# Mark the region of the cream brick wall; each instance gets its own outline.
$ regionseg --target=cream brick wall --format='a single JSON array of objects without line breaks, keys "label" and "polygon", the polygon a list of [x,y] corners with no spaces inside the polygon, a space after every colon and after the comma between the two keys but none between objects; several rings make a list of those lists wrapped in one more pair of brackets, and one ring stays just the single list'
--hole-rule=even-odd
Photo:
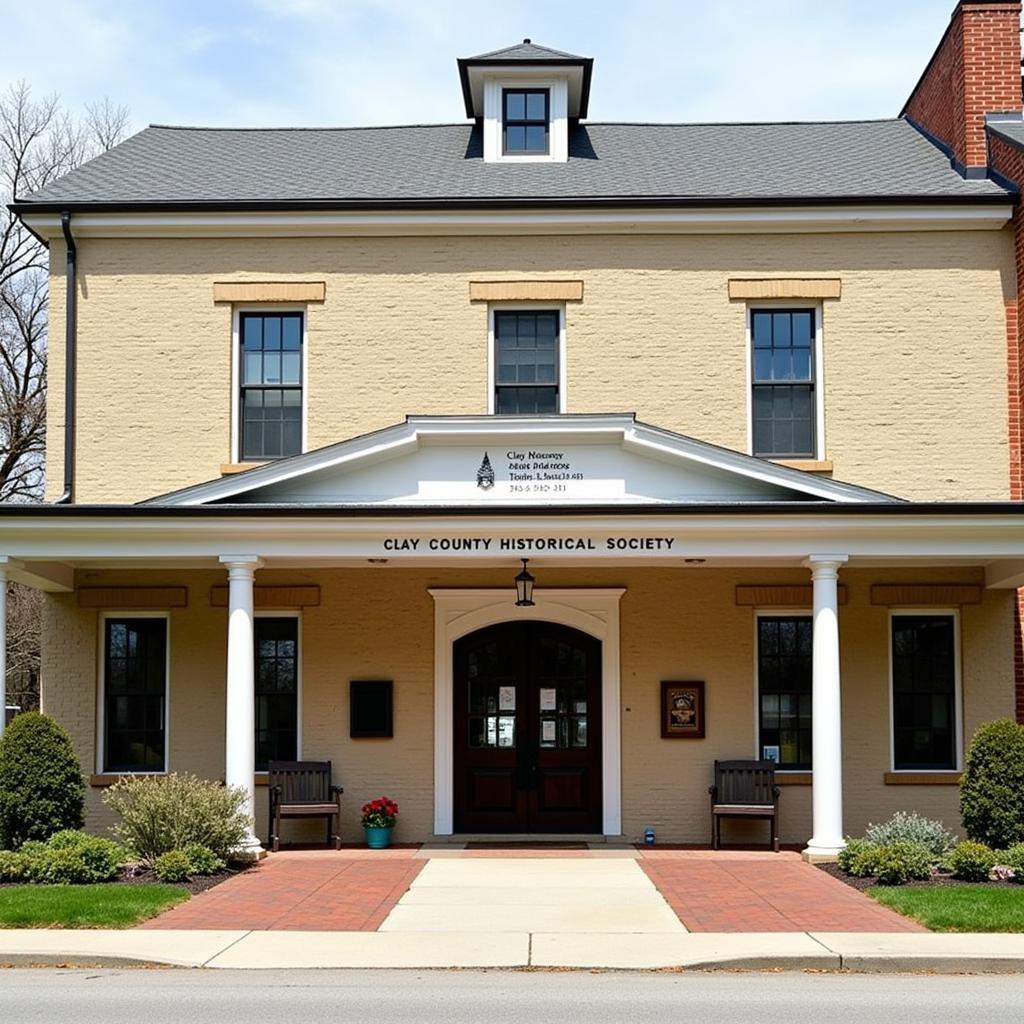
[{"label": "cream brick wall", "polygon": [[[660,841],[704,842],[708,836],[707,788],[715,759],[754,755],[754,611],[734,605],[735,584],[807,582],[800,570],[544,569],[544,586],[626,586],[621,605],[621,719],[624,834],[636,841],[647,824],[656,827]],[[432,833],[433,802],[433,606],[428,587],[509,587],[508,572],[493,570],[386,570],[262,571],[262,582],[319,582],[323,603],[303,611],[303,755],[331,759],[345,790],[343,833],[350,839],[357,835],[359,807],[365,800],[386,792],[403,806],[397,839],[422,841]],[[883,773],[889,768],[887,610],[868,603],[871,582],[978,582],[977,570],[844,570],[851,601],[841,610],[846,828],[851,834],[903,807],[959,824],[955,786],[884,786]],[[219,572],[79,574],[79,583],[188,583],[189,607],[171,611],[170,768],[222,778],[224,734],[223,683],[226,611],[209,607],[209,586],[224,579]],[[43,707],[69,729],[88,773],[95,765],[96,667],[99,612],[78,609],[72,595],[48,596],[43,671]],[[1012,591],[986,591],[983,604],[963,609],[962,652],[965,737],[981,722],[1013,713]],[[705,679],[707,688],[707,738],[702,741],[661,740],[658,721],[659,681],[664,678]],[[351,740],[348,736],[348,681],[353,678],[395,679],[395,735],[393,740]],[[810,788],[786,787],[782,796],[782,835],[785,842],[801,843],[810,835]],[[110,825],[98,787],[89,790],[89,827]],[[266,832],[265,801],[261,792],[257,827]]]},{"label": "cream brick wall", "polygon": [[[308,440],[313,448],[400,421],[406,415],[486,412],[487,305],[468,302],[469,280],[552,276],[585,281],[584,300],[567,306],[569,412],[634,411],[645,421],[743,451],[747,444],[745,304],[727,297],[727,279],[735,275],[841,276],[842,299],[824,302],[826,445],[837,478],[917,499],[1008,498],[1007,397],[1004,303],[1015,295],[1009,230],[836,235],[222,239],[82,239],[80,244],[78,501],[133,501],[215,477],[230,458],[231,306],[212,303],[212,284],[219,280],[326,280],[326,302],[308,306]],[[51,338],[48,464],[50,497],[61,490],[63,411],[62,331]],[[63,246],[54,242],[51,323],[63,323]]]}]

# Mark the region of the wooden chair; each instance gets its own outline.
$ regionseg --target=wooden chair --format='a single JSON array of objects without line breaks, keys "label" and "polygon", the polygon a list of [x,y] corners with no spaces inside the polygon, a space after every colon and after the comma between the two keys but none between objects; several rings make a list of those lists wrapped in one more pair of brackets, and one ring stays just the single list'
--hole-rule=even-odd
[{"label": "wooden chair", "polygon": [[780,791],[774,780],[775,762],[754,760],[716,761],[714,763],[714,785],[709,788],[712,823],[712,849],[720,849],[721,818],[767,819],[770,823],[770,849],[779,852],[778,821],[778,802]]},{"label": "wooden chair", "polygon": [[278,852],[282,818],[327,818],[327,845],[340,850],[340,823],[342,787],[332,785],[332,761],[272,761],[268,764],[270,808],[270,844],[273,852]]}]

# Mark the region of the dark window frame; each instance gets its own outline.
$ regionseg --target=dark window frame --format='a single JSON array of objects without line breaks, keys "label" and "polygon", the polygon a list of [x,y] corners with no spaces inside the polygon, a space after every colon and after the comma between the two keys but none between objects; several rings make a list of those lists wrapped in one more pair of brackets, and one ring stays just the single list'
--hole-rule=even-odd
[{"label": "dark window frame", "polygon": [[[759,613],[755,616],[755,628],[756,704],[758,748],[755,755],[760,759],[765,745],[778,745],[780,758],[776,768],[782,772],[811,772],[813,768],[813,615],[809,612],[773,612]],[[763,658],[768,656],[762,654],[762,623],[798,621],[810,632],[811,649],[807,656],[807,684],[802,688],[773,689],[768,695],[763,692]],[[810,708],[810,722],[806,727],[800,728],[798,711],[796,732],[807,734],[796,739],[799,752],[806,742],[807,757],[785,763],[782,759],[782,743],[772,744],[766,743],[765,730],[777,733],[782,732],[781,725],[770,730],[764,724],[764,699],[766,695],[779,697],[784,696],[800,698],[806,697]],[[781,719],[781,708],[776,712]]]},{"label": "dark window frame", "polygon": [[[122,613],[118,612],[104,614],[102,618],[102,756],[100,769],[103,774],[162,774],[168,771],[168,749],[167,745],[170,671],[170,619],[166,613],[151,614],[135,611]],[[151,698],[156,694],[144,688],[127,689],[121,694],[111,694],[111,641],[112,627],[122,623],[160,623],[163,628],[162,691],[159,697],[159,726],[155,728],[147,726],[117,729],[112,728],[112,703],[120,697]],[[159,735],[160,765],[111,759],[111,736],[116,732]]]},{"label": "dark window frame", "polygon": [[[269,760],[299,760],[301,756],[302,666],[301,616],[297,614],[287,614],[280,611],[257,613],[253,615],[253,638],[254,734],[255,766],[256,772],[267,772]],[[288,622],[294,624],[295,654],[294,676],[295,680],[293,695],[295,724],[294,733],[294,750],[275,750],[276,757],[260,758],[260,745],[261,701],[280,695],[280,691],[270,689],[261,691],[260,652],[260,624],[269,622]],[[285,734],[288,729],[272,728],[261,731]]]},{"label": "dark window frame", "polygon": [[[554,395],[554,410],[552,414],[562,413],[564,399],[562,381],[564,310],[558,306],[522,307],[512,305],[491,307],[491,355],[493,374],[491,394],[492,415],[541,415],[533,412],[517,413],[501,413],[501,393],[525,390],[550,390]],[[552,315],[556,319],[554,377],[554,382],[524,382],[500,383],[500,339],[499,322],[503,317],[538,316]]]},{"label": "dark window frame", "polygon": [[[819,402],[820,377],[819,354],[819,343],[822,315],[821,307],[814,304],[801,305],[797,304],[778,305],[752,303],[748,307],[748,326],[749,344],[748,363],[750,375],[750,451],[755,457],[769,459],[803,459],[814,460],[822,457],[820,450],[821,428]],[[757,375],[755,333],[755,315],[766,314],[811,314],[811,327],[809,372],[807,377],[782,380],[759,379]],[[797,451],[795,444],[791,451],[763,451],[758,448],[757,437],[756,397],[759,391],[775,391],[779,389],[793,387],[809,389],[811,412],[811,430],[809,450]]]},{"label": "dark window frame", "polygon": [[[237,342],[235,354],[236,382],[235,407],[237,411],[237,458],[239,462],[267,462],[302,454],[305,449],[304,439],[305,429],[305,379],[306,309],[277,309],[241,309],[237,315]],[[247,384],[245,380],[245,322],[251,319],[265,319],[269,317],[297,317],[299,321],[299,354],[298,384],[262,383]],[[299,394],[300,421],[298,450],[278,455],[256,454],[247,454],[246,447],[245,410],[245,396],[247,392],[265,392],[270,391],[293,391]]]},{"label": "dark window frame", "polygon": [[[502,155],[514,157],[519,156],[549,156],[551,151],[551,90],[547,87],[504,87],[501,92],[501,121]],[[544,149],[509,149],[507,142],[507,133],[509,127],[534,127],[544,125],[545,143]],[[508,96],[513,94],[518,95],[544,95],[544,119],[527,117],[524,102],[524,117],[511,119],[508,115]]]},{"label": "dark window frame", "polygon": [[[890,735],[892,768],[894,772],[948,772],[961,770],[962,746],[961,652],[960,647],[960,621],[958,611],[951,609],[934,609],[906,610],[890,611],[888,628],[889,638],[889,656]],[[897,691],[896,633],[897,623],[909,620],[944,620],[950,624],[951,689],[947,692],[935,687],[929,690],[922,690],[909,687]],[[915,694],[929,696],[934,711],[936,699],[944,699],[949,723],[949,758],[942,761],[900,758],[899,730],[911,730],[914,725],[899,725],[897,719],[899,695],[910,696]],[[928,728],[929,733],[942,732],[941,727],[935,727],[934,720]]]}]

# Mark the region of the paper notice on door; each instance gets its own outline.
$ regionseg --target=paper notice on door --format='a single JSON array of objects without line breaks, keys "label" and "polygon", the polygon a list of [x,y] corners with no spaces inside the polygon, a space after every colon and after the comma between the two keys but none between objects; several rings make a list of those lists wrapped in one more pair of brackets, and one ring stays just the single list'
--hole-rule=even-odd
[{"label": "paper notice on door", "polygon": [[542,728],[542,732],[541,739],[542,743],[554,743],[556,740],[556,722],[553,720],[545,720],[541,722]]},{"label": "paper notice on door", "polygon": [[499,711],[514,711],[516,707],[516,688],[513,686],[501,686],[499,689]]},{"label": "paper notice on door", "polygon": [[557,709],[557,693],[556,688],[541,688],[539,692],[540,694],[540,711],[553,711]]}]

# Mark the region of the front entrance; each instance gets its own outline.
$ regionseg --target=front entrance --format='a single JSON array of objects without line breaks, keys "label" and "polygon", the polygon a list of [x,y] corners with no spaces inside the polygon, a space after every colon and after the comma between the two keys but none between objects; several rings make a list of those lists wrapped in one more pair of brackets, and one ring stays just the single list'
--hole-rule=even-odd
[{"label": "front entrance", "polygon": [[454,827],[456,832],[509,833],[599,833],[602,827],[601,708],[601,642],[572,627],[539,621],[523,620],[489,626],[457,640],[454,646]]}]

